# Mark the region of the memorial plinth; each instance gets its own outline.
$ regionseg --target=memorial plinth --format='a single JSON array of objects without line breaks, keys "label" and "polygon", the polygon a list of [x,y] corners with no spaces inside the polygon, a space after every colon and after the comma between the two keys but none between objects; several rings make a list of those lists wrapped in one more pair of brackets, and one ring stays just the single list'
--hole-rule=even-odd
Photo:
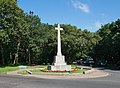
[{"label": "memorial plinth", "polygon": [[65,62],[65,56],[55,56],[53,65],[48,66],[48,70],[59,71],[71,71],[71,65],[67,65]]},{"label": "memorial plinth", "polygon": [[61,41],[60,34],[60,30],[64,30],[63,29],[62,27],[61,29],[59,23],[57,28],[54,29],[58,30],[58,44],[57,51],[58,49],[57,54],[57,56],[55,56],[53,65],[48,66],[48,70],[57,71],[71,71],[71,65],[67,65],[67,63],[65,61],[65,56],[62,55],[61,50]]}]

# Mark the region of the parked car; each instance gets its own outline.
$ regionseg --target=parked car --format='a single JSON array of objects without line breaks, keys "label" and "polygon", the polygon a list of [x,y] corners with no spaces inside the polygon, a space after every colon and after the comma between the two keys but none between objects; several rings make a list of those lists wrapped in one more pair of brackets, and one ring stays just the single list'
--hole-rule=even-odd
[{"label": "parked car", "polygon": [[79,59],[81,60],[77,60],[73,61],[73,64],[82,65],[87,62],[83,59]]},{"label": "parked car", "polygon": [[104,60],[98,60],[100,61],[96,64],[99,66],[103,66],[103,67],[107,65],[107,60],[103,59]]},{"label": "parked car", "polygon": [[86,65],[93,66],[93,65],[95,62],[93,58],[85,58],[87,59],[82,59],[74,61],[73,64],[82,65]]},{"label": "parked car", "polygon": [[86,64],[86,60],[85,59],[81,59],[77,61],[77,64],[80,65],[85,65]]},{"label": "parked car", "polygon": [[95,62],[93,58],[89,57],[91,58],[86,58],[86,65],[93,66]]}]

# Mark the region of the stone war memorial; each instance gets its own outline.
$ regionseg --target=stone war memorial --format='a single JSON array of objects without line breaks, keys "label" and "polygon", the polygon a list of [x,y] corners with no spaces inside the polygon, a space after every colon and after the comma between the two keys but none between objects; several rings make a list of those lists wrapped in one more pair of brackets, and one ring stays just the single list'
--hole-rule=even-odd
[{"label": "stone war memorial", "polygon": [[67,65],[67,63],[65,61],[65,57],[66,56],[62,55],[61,50],[61,42],[60,31],[64,29],[62,28],[60,28],[60,24],[57,25],[59,26],[54,29],[57,30],[58,34],[57,32],[57,41],[58,39],[57,44],[57,54],[54,59],[53,65],[49,65],[48,68],[48,70],[57,71],[71,71],[71,65]]}]

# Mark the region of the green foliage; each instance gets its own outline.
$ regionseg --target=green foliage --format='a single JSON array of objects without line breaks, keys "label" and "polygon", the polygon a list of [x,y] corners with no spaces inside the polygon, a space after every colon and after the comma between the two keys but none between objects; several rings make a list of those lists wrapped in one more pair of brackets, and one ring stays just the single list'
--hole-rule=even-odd
[{"label": "green foliage", "polygon": [[[2,63],[0,64],[10,63],[8,59],[11,53],[12,54],[14,53],[15,58],[14,61],[16,63],[18,63],[18,54],[19,48],[21,37],[23,34],[23,32],[21,31],[23,31],[25,27],[24,26],[24,20],[22,19],[23,17],[23,10],[18,7],[15,0],[1,0],[0,3],[0,37],[4,36],[4,38],[0,39],[1,40],[3,41],[0,41],[1,45],[0,50],[1,50],[0,52],[1,56],[0,58],[1,58],[0,62]],[[7,51],[5,51],[6,49],[7,47]]]},{"label": "green foliage", "polygon": [[[31,65],[44,64],[42,65],[48,64],[52,64],[54,59],[54,57],[57,53],[57,32],[54,28],[58,25],[57,24],[51,25],[43,23],[42,23],[40,18],[31,11],[28,13],[24,13],[24,12],[17,4],[17,0],[1,0],[0,3],[0,64],[2,65],[7,64],[5,65],[12,64],[24,64]],[[120,19],[117,20],[117,21],[103,25],[96,33],[90,32],[86,30],[79,29],[76,27],[69,24],[62,24],[61,27],[65,30],[61,31],[62,49],[62,53],[66,58],[66,62],[70,64],[74,61],[83,58],[83,59],[87,57],[92,57],[96,58],[96,62],[102,59],[104,60],[108,60],[109,65],[110,64],[119,64],[120,62],[119,58],[120,56],[120,28]]]},{"label": "green foliage", "polygon": [[98,32],[101,37],[101,39],[94,49],[94,55],[97,59],[98,61],[102,60],[101,61],[107,60],[108,61],[108,65],[116,66],[120,65],[120,19],[117,20],[117,21],[110,23],[112,24],[107,24],[103,26],[102,27]]}]

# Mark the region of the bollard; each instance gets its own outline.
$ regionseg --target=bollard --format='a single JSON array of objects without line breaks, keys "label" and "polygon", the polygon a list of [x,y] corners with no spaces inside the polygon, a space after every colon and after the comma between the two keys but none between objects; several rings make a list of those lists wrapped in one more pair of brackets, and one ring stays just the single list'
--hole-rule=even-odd
[{"label": "bollard", "polygon": [[28,70],[25,71],[28,72],[30,74],[32,74],[32,72]]},{"label": "bollard", "polygon": [[83,73],[84,74],[85,74],[84,70]]}]

